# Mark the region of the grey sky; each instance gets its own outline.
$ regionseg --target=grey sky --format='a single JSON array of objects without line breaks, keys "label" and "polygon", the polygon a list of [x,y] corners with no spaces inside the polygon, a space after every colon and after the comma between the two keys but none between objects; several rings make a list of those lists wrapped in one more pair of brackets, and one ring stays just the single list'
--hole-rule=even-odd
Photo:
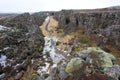
[{"label": "grey sky", "polygon": [[0,12],[31,12],[46,11],[57,11],[63,9],[87,9],[100,8],[112,6],[119,6],[120,4],[120,0],[0,0]]}]

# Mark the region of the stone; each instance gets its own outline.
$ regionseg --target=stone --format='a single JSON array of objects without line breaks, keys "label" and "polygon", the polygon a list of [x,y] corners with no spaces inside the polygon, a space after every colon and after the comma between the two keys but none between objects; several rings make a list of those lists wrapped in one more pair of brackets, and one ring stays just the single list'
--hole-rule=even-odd
[{"label": "stone", "polygon": [[108,57],[105,57],[101,58],[101,66],[100,64],[101,68],[103,68],[105,70],[108,68],[113,66],[113,64],[110,58]]},{"label": "stone", "polygon": [[[84,48],[81,52],[80,50],[80,53],[78,53],[79,56],[84,59],[87,58],[87,61],[88,59],[89,63],[93,63],[93,59],[95,61],[96,60],[98,60],[99,65],[100,64],[99,68],[100,67],[104,69],[109,68],[107,67],[112,67],[114,62],[112,61],[115,61],[115,58],[112,54],[108,53],[97,47],[89,47],[85,49]],[[90,56],[94,56],[95,57],[90,57]],[[89,56],[88,57],[88,55],[89,55]],[[99,59],[97,59],[97,58],[98,58]]]},{"label": "stone", "polygon": [[71,73],[80,69],[83,65],[82,62],[84,61],[80,58],[72,58],[68,64],[67,65],[65,70],[67,73]]},{"label": "stone", "polygon": [[120,25],[112,25],[110,26],[108,28],[107,27],[105,31],[107,31],[105,33],[107,34],[105,34],[107,38],[108,36],[108,41],[114,42],[112,43],[115,44],[120,51],[120,42],[119,44],[120,38]]},{"label": "stone", "polygon": [[[101,54],[106,57],[108,57],[112,60],[115,60],[115,57],[111,54],[104,51],[98,47],[87,47],[87,48],[82,50],[80,53],[81,55],[81,53],[84,54],[88,54],[92,52],[95,52],[97,54]],[[78,53],[78,55],[79,55],[79,54]]]}]

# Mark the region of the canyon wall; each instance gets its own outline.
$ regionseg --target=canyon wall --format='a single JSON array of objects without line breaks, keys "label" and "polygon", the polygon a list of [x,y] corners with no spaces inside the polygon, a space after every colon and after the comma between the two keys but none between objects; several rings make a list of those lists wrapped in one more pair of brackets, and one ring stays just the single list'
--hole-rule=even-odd
[{"label": "canyon wall", "polygon": [[55,19],[59,21],[59,28],[63,29],[66,34],[68,34],[72,32],[74,32],[79,28],[84,29],[84,33],[88,35],[88,36],[92,36],[90,35],[93,34],[97,36],[101,36],[107,41],[103,41],[103,42],[107,43],[111,42],[116,45],[119,50],[120,48],[120,42],[119,44],[120,40],[120,9],[99,9],[101,10],[97,9],[99,10],[63,10],[54,14]]},{"label": "canyon wall", "polygon": [[[39,27],[43,22],[45,18],[43,15],[39,16],[36,14],[30,15],[29,13],[25,13],[23,14],[22,14],[15,16],[3,19],[1,24],[0,25],[0,58],[4,57],[5,64],[4,65],[0,64],[0,75],[5,75],[2,77],[0,77],[0,79],[6,80],[10,79],[11,80],[18,80],[23,78],[23,77],[26,73],[29,68],[28,68],[32,63],[33,65],[32,61],[34,61],[39,58],[42,57],[42,53],[44,46],[44,40],[42,32]],[[25,76],[27,79],[27,76],[32,75],[30,73]],[[34,65],[35,68],[33,69],[37,69],[38,68]],[[30,69],[31,70],[33,70],[31,66]],[[37,62],[36,66],[38,64]]]}]

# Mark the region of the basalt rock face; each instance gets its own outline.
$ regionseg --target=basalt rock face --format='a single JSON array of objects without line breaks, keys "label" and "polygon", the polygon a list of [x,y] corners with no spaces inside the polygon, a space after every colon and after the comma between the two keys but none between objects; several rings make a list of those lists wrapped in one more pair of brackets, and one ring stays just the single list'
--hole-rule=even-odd
[{"label": "basalt rock face", "polygon": [[[1,59],[2,57],[4,58],[5,56],[4,62],[5,60],[4,65],[1,62],[0,66],[0,75],[4,75],[1,77],[0,78],[3,80],[9,80],[7,79],[13,80],[17,80],[22,79],[21,77],[23,76],[25,71],[26,71],[28,66],[31,64],[31,60],[35,58],[40,58],[42,56],[42,52],[44,45],[44,39],[41,31],[39,27],[42,23],[41,21],[40,24],[35,24],[37,23],[34,17],[35,16],[32,16],[28,13],[24,13],[26,14],[23,14],[16,16],[12,18],[7,19],[3,21],[2,26],[4,26],[4,29],[1,29],[0,32],[0,51]],[[40,19],[43,21],[44,18]],[[15,77],[18,76],[17,78]]]},{"label": "basalt rock face", "polygon": [[[120,47],[120,44],[118,44],[120,41],[120,36],[117,36],[120,34],[119,30],[120,31],[119,27],[120,23],[120,10],[118,9],[116,10],[93,10],[93,11],[91,10],[87,11],[86,9],[85,11],[79,10],[63,10],[59,12],[55,13],[55,15],[54,15],[57,21],[58,19],[59,23],[59,28],[62,28],[66,34],[68,34],[72,32],[76,32],[74,31],[78,29],[78,28],[82,28],[86,31],[83,31],[88,35],[90,36],[90,34],[99,34],[105,37],[105,39],[106,37],[108,41],[111,41],[111,38],[117,39],[112,42],[116,44],[115,45],[120,48],[119,45]],[[111,35],[114,35],[114,36],[115,37],[111,36],[106,36],[106,31],[110,33]],[[116,27],[112,27],[112,29],[107,29],[110,28],[112,26],[118,26],[117,30],[116,31]],[[116,35],[113,34],[118,34]]]},{"label": "basalt rock face", "polygon": [[64,11],[64,10],[56,13],[55,14],[54,16],[57,21],[58,19],[59,24],[59,28],[62,28],[63,29],[65,33],[70,33],[76,30],[77,29],[76,20],[75,21],[76,17],[75,19],[74,14],[72,10]]},{"label": "basalt rock face", "polygon": [[106,29],[106,34],[105,34],[107,38],[108,36],[108,40],[112,42],[113,40],[115,44],[115,45],[119,47],[120,50],[120,25],[113,25],[109,27]]}]

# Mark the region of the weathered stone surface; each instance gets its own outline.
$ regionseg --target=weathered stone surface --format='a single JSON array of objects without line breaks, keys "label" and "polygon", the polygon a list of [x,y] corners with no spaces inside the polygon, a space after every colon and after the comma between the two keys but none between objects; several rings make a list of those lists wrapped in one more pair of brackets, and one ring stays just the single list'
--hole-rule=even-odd
[{"label": "weathered stone surface", "polygon": [[107,34],[105,34],[108,39],[108,41],[113,42],[114,41],[113,45],[114,43],[120,50],[120,25],[111,25],[110,27],[106,28],[105,33]]},{"label": "weathered stone surface", "polygon": [[[62,28],[66,34],[68,34],[72,32],[74,32],[79,28],[80,28],[84,29],[84,33],[90,36],[92,35],[90,34],[95,34],[96,36],[101,35],[103,39],[103,37],[108,41],[101,41],[102,43],[106,43],[106,42],[108,43],[112,41],[113,45],[115,42],[115,44],[118,48],[119,50],[120,48],[120,43],[119,45],[120,40],[120,36],[118,36],[119,34],[119,30],[118,30],[117,31],[115,26],[118,25],[119,27],[120,23],[120,9],[115,9],[111,10],[107,9],[103,9],[99,10],[92,10],[94,11],[90,10],[86,11],[78,10],[63,10],[59,12],[55,13],[54,17],[59,21],[59,28]],[[110,35],[108,36],[106,36],[106,31],[110,33]],[[114,27],[111,30],[111,28],[113,25]],[[118,29],[118,28],[120,27],[116,28]],[[116,33],[117,35],[115,35]],[[115,40],[112,40],[113,39]]]},{"label": "weathered stone surface", "polygon": [[[35,15],[33,16],[32,16],[28,13],[24,13],[26,14],[23,14],[9,18],[5,20],[4,21],[2,24],[4,26],[8,28],[9,29],[0,30],[0,55],[6,55],[7,58],[6,63],[7,65],[5,66],[11,66],[11,69],[6,71],[2,65],[2,70],[4,71],[0,71],[1,72],[6,74],[5,78],[6,76],[6,79],[9,74],[9,76],[8,78],[17,75],[15,74],[22,71],[26,71],[28,66],[31,64],[31,59],[36,58],[40,58],[38,57],[42,56],[42,52],[44,45],[44,39],[41,31],[39,27],[42,22],[44,19],[45,18],[41,18],[37,21],[42,20],[39,24],[37,23],[35,19]],[[16,78],[18,78],[22,76],[18,74]]]},{"label": "weathered stone surface", "polygon": [[[100,67],[104,70],[110,67],[112,67],[114,62],[112,61],[115,61],[115,57],[111,54],[106,52],[99,48],[95,47],[89,47],[83,50],[79,53],[77,54],[84,59],[86,59],[89,63],[94,64],[95,64],[96,61],[98,61],[99,67]],[[97,63],[96,62],[96,64],[97,64]]]},{"label": "weathered stone surface", "polygon": [[120,66],[115,64],[114,64],[113,60],[115,60],[115,57],[109,53],[108,53],[97,47],[87,47],[89,48],[85,48],[79,52],[77,57],[75,57],[71,58],[69,62],[66,63],[66,65],[65,69],[63,69],[63,70],[68,73],[67,74],[66,76],[62,78],[62,77],[59,76],[65,73],[64,72],[60,73],[61,71],[60,67],[61,68],[64,68],[63,66],[58,66],[54,68],[53,67],[50,73],[50,76],[45,80],[49,79],[47,80],[51,79],[56,80],[82,80],[80,79],[89,80],[99,80],[97,79],[102,80],[118,80],[120,76]]},{"label": "weathered stone surface", "polygon": [[84,61],[80,58],[72,58],[68,64],[67,63],[66,70],[64,70],[68,73],[71,73],[78,70],[82,67],[83,67],[83,63],[81,62]]}]

